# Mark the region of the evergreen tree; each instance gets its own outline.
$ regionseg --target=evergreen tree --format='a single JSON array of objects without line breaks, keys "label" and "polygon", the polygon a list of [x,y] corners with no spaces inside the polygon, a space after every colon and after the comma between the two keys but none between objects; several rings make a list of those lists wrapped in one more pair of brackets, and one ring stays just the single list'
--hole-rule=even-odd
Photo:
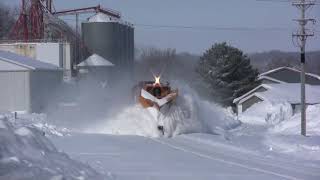
[{"label": "evergreen tree", "polygon": [[224,106],[228,106],[232,105],[233,99],[237,98],[258,85],[259,83],[257,80],[258,75],[258,71],[251,66],[250,60],[242,51],[223,42],[215,44],[209,49],[201,56],[200,61],[197,67],[197,71],[204,80],[210,89],[210,91],[216,100]]}]

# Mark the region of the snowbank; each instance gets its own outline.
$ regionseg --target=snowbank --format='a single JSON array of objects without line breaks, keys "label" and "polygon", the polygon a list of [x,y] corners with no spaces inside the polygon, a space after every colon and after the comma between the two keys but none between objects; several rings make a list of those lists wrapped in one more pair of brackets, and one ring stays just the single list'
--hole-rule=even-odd
[{"label": "snowbank", "polygon": [[[290,103],[278,103],[274,104],[263,101],[265,102],[258,103],[254,105],[246,111],[239,115],[239,120],[245,123],[252,124],[265,125],[269,125],[270,133],[275,133],[287,135],[295,135],[300,134],[300,126],[301,122],[300,118],[302,113],[293,114],[293,112]],[[315,135],[320,136],[320,120],[319,116],[320,112],[320,105],[309,105],[306,112],[307,116],[307,127],[309,135]]]},{"label": "snowbank", "polygon": [[[48,136],[52,135],[55,136],[63,136],[68,135],[70,134],[70,130],[66,128],[60,128],[54,125],[48,123],[47,116],[44,114],[19,114],[17,117],[17,119],[15,119],[13,114],[9,113],[11,114],[6,114],[5,116],[11,124],[13,124],[16,128],[21,127],[26,127],[35,128],[43,132]],[[0,129],[1,127],[1,122],[0,124]],[[23,133],[25,132],[20,132]],[[1,120],[1,116],[0,118]]]},{"label": "snowbank", "polygon": [[270,125],[274,125],[279,123],[290,118],[293,114],[291,106],[289,103],[272,103],[265,101],[258,103],[255,104],[244,112],[239,115],[239,120],[246,123],[252,124],[263,125],[267,124]]},{"label": "snowbank", "polygon": [[49,140],[45,137],[43,132],[35,128],[19,126],[17,127],[15,123],[11,123],[5,116],[0,119],[0,170],[0,179],[60,179],[58,180],[67,179],[104,179],[94,170],[90,167],[70,159],[66,154],[59,152]]},{"label": "snowbank", "polygon": [[[293,116],[280,123],[271,129],[271,132],[275,133],[279,133],[289,135],[298,135],[300,134],[301,122],[301,113],[298,113]],[[307,123],[307,134],[311,136],[320,136],[320,105],[312,105],[308,106],[306,111]]]},{"label": "snowbank", "polygon": [[320,160],[320,143],[319,139],[320,133],[320,120],[319,116],[320,112],[320,105],[309,105],[306,112],[307,116],[307,134],[309,137],[300,136],[301,128],[301,112],[293,115],[291,105],[288,103],[280,103],[274,104],[266,102],[262,102],[256,104],[239,116],[239,119],[246,124],[245,125],[253,128],[254,129],[262,128],[261,132],[255,132],[255,136],[262,136],[261,142],[270,151],[282,153],[310,160]]},{"label": "snowbank", "polygon": [[163,125],[164,129],[164,136],[169,137],[187,133],[212,133],[219,134],[226,130],[240,125],[240,122],[234,119],[231,113],[215,104],[200,99],[191,88],[185,85],[177,84],[172,87],[179,87],[179,96],[175,103],[163,114],[158,114],[158,112],[152,108],[144,109],[138,104],[126,108],[120,111],[112,117],[104,120],[105,123],[97,125],[88,129],[87,132],[101,133],[123,135],[135,135],[151,137],[157,137],[162,136],[162,132],[158,131],[157,125]]}]

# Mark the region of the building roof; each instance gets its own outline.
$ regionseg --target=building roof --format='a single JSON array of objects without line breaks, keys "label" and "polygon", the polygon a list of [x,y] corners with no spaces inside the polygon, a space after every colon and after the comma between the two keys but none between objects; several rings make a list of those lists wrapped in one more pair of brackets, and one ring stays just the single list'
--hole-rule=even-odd
[{"label": "building roof", "polygon": [[13,64],[19,66],[23,67],[29,70],[60,70],[60,68],[52,64],[47,63],[24,56],[19,55],[14,53],[0,50],[0,60]]},{"label": "building roof", "polygon": [[[259,78],[264,76],[268,76],[269,74],[277,72],[283,70],[288,70],[300,73],[301,71],[294,68],[288,67],[284,67],[286,66],[282,67],[281,67],[274,69],[268,71],[260,74],[259,77]],[[310,76],[318,79],[319,80],[320,80],[320,76],[315,74],[310,73],[306,73],[307,76]]]},{"label": "building roof", "polygon": [[101,67],[114,66],[114,64],[102,57],[96,54],[92,54],[94,55],[89,56],[86,60],[82,62],[77,65],[79,67]]},{"label": "building roof", "polygon": [[[240,97],[234,100],[234,103],[241,103],[254,96],[258,97],[263,100],[269,101],[274,103],[279,102],[288,102],[292,104],[300,104],[300,91],[301,85],[298,83],[282,83],[278,84],[263,84],[257,87],[251,91]],[[309,104],[316,104],[320,103],[320,86],[310,85],[306,85],[306,103]],[[261,92],[255,92],[259,87],[263,87],[267,89],[267,91]]]},{"label": "building roof", "polygon": [[119,22],[119,19],[117,18],[112,17],[107,15],[103,13],[98,13],[88,18],[88,22]]},{"label": "building roof", "polygon": [[239,97],[234,99],[233,102],[233,103],[237,103],[241,100],[253,93],[258,89],[262,87],[266,89],[268,89],[271,87],[265,84],[262,84],[260,85],[255,88],[251,90],[245,94]]},{"label": "building roof", "polygon": [[84,23],[98,23],[96,22],[101,23],[118,23],[123,25],[127,25],[128,26],[133,27],[133,24],[130,23],[122,20],[122,19],[109,16],[103,13],[102,13],[99,12],[94,15],[88,18],[88,21]]},{"label": "building roof", "polygon": [[260,76],[259,75],[258,80],[266,80],[273,81],[275,83],[286,83],[284,82],[279,80],[268,76]]}]

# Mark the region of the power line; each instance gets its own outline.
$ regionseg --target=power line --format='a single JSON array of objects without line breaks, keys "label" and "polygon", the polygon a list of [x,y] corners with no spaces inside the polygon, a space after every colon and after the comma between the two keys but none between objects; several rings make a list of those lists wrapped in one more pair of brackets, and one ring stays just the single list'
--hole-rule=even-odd
[{"label": "power line", "polygon": [[[186,29],[203,30],[222,31],[289,31],[293,30],[291,28],[283,27],[240,27],[232,26],[228,27],[222,26],[202,26],[182,25],[173,25],[159,24],[161,25],[154,24],[150,24],[134,23],[133,25],[136,27],[142,28],[155,29]],[[76,19],[67,18],[63,18],[62,20],[69,21],[76,21]],[[88,19],[79,18],[80,20],[85,21]]]},{"label": "power line", "polygon": [[[173,25],[159,24],[161,25],[154,24],[150,24],[134,23],[133,25],[138,28],[153,29],[159,29],[157,30],[166,29],[178,29],[193,30],[197,30],[216,31],[276,31],[274,32],[280,31],[285,32],[293,30],[291,29],[293,28],[283,27],[240,27],[232,26],[228,27],[222,26],[202,26],[182,25]],[[76,21],[76,19],[68,18],[64,18],[61,20],[70,21]],[[84,21],[88,20],[85,18],[79,18],[79,20]],[[316,32],[320,32],[320,30],[316,29],[314,31]]]},{"label": "power line", "polygon": [[177,25],[164,25],[146,24],[141,24],[137,23],[139,24],[134,24],[135,26],[140,27],[152,28],[167,29],[187,29],[206,30],[225,31],[287,31],[292,29],[285,27],[238,27],[234,26],[230,27],[216,26],[195,26]]},{"label": "power line", "polygon": [[[255,1],[259,2],[263,2],[278,3],[290,3],[291,2],[292,3],[296,1],[294,0],[255,0]],[[315,5],[319,5],[320,4],[320,0],[314,0]]]}]

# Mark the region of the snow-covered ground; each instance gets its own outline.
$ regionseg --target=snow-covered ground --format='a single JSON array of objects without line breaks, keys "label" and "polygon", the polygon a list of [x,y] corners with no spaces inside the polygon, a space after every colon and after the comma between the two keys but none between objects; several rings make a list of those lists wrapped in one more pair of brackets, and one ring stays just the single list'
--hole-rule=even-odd
[{"label": "snow-covered ground", "polygon": [[[97,179],[102,176],[107,179],[122,180],[149,180],[164,179],[168,180],[219,179],[265,179],[316,180],[320,179],[320,121],[319,117],[320,106],[309,106],[307,111],[308,123],[308,137],[304,137],[299,134],[300,128],[299,113],[293,116],[288,104],[258,104],[237,118],[230,111],[210,102],[202,100],[194,94],[190,88],[179,85],[179,98],[168,115],[160,118],[165,128],[166,136],[160,134],[156,126],[160,123],[154,111],[144,109],[135,104],[114,104],[119,101],[119,97],[100,96],[93,99],[94,95],[81,96],[76,100],[65,101],[47,115],[41,114],[19,115],[17,121],[10,116],[8,121],[0,120],[0,136],[1,140],[0,157],[0,177],[9,177],[13,179],[22,179],[27,169],[31,179],[36,176],[43,177],[90,179]],[[19,167],[14,172],[12,167]],[[88,164],[84,165],[74,160]]]},{"label": "snow-covered ground", "polygon": [[[45,133],[36,127],[38,124],[32,127],[32,124],[27,125],[16,121],[25,121],[21,119],[15,120],[1,114],[0,121],[0,180],[24,180],[47,179],[55,180],[72,179],[76,180],[87,179],[109,179],[108,177],[104,177],[92,168],[86,165],[71,159],[67,154],[58,151],[48,138],[46,137]],[[56,130],[51,129],[54,133]],[[30,123],[33,120],[29,119]]]},{"label": "snow-covered ground", "polygon": [[299,114],[292,117],[289,105],[285,103],[281,104],[267,105],[258,104],[256,108],[241,116],[237,119],[230,111],[210,102],[202,100],[194,94],[190,88],[180,86],[180,98],[173,107],[173,112],[179,112],[174,116],[170,116],[163,121],[169,138],[162,137],[157,128],[158,122],[153,111],[144,109],[137,105],[126,106],[103,118],[91,121],[96,123],[88,123],[85,129],[69,136],[59,137],[54,136],[51,138],[56,146],[67,153],[72,157],[88,163],[100,172],[116,179],[184,179],[302,179],[320,179],[320,158],[318,126],[319,120],[316,115],[319,107],[309,107],[308,111],[309,123],[308,128],[310,137],[300,137],[299,132]]},{"label": "snow-covered ground", "polygon": [[[138,136],[120,136],[97,134],[75,134],[65,137],[57,137],[52,139],[55,144],[74,158],[88,163],[93,167],[102,173],[119,180],[124,179],[136,180],[163,179],[169,180],[218,179],[289,179],[293,180],[300,179],[317,180],[320,176],[320,170],[319,161],[314,162],[282,156],[270,153],[267,148],[265,153],[245,147],[245,145],[237,146],[236,139],[227,141],[222,137],[217,135],[203,134],[198,134],[180,135],[173,138],[150,138]],[[260,146],[254,143],[259,143],[258,138],[249,135],[247,141],[251,139],[257,139],[253,142],[253,146]]]}]

